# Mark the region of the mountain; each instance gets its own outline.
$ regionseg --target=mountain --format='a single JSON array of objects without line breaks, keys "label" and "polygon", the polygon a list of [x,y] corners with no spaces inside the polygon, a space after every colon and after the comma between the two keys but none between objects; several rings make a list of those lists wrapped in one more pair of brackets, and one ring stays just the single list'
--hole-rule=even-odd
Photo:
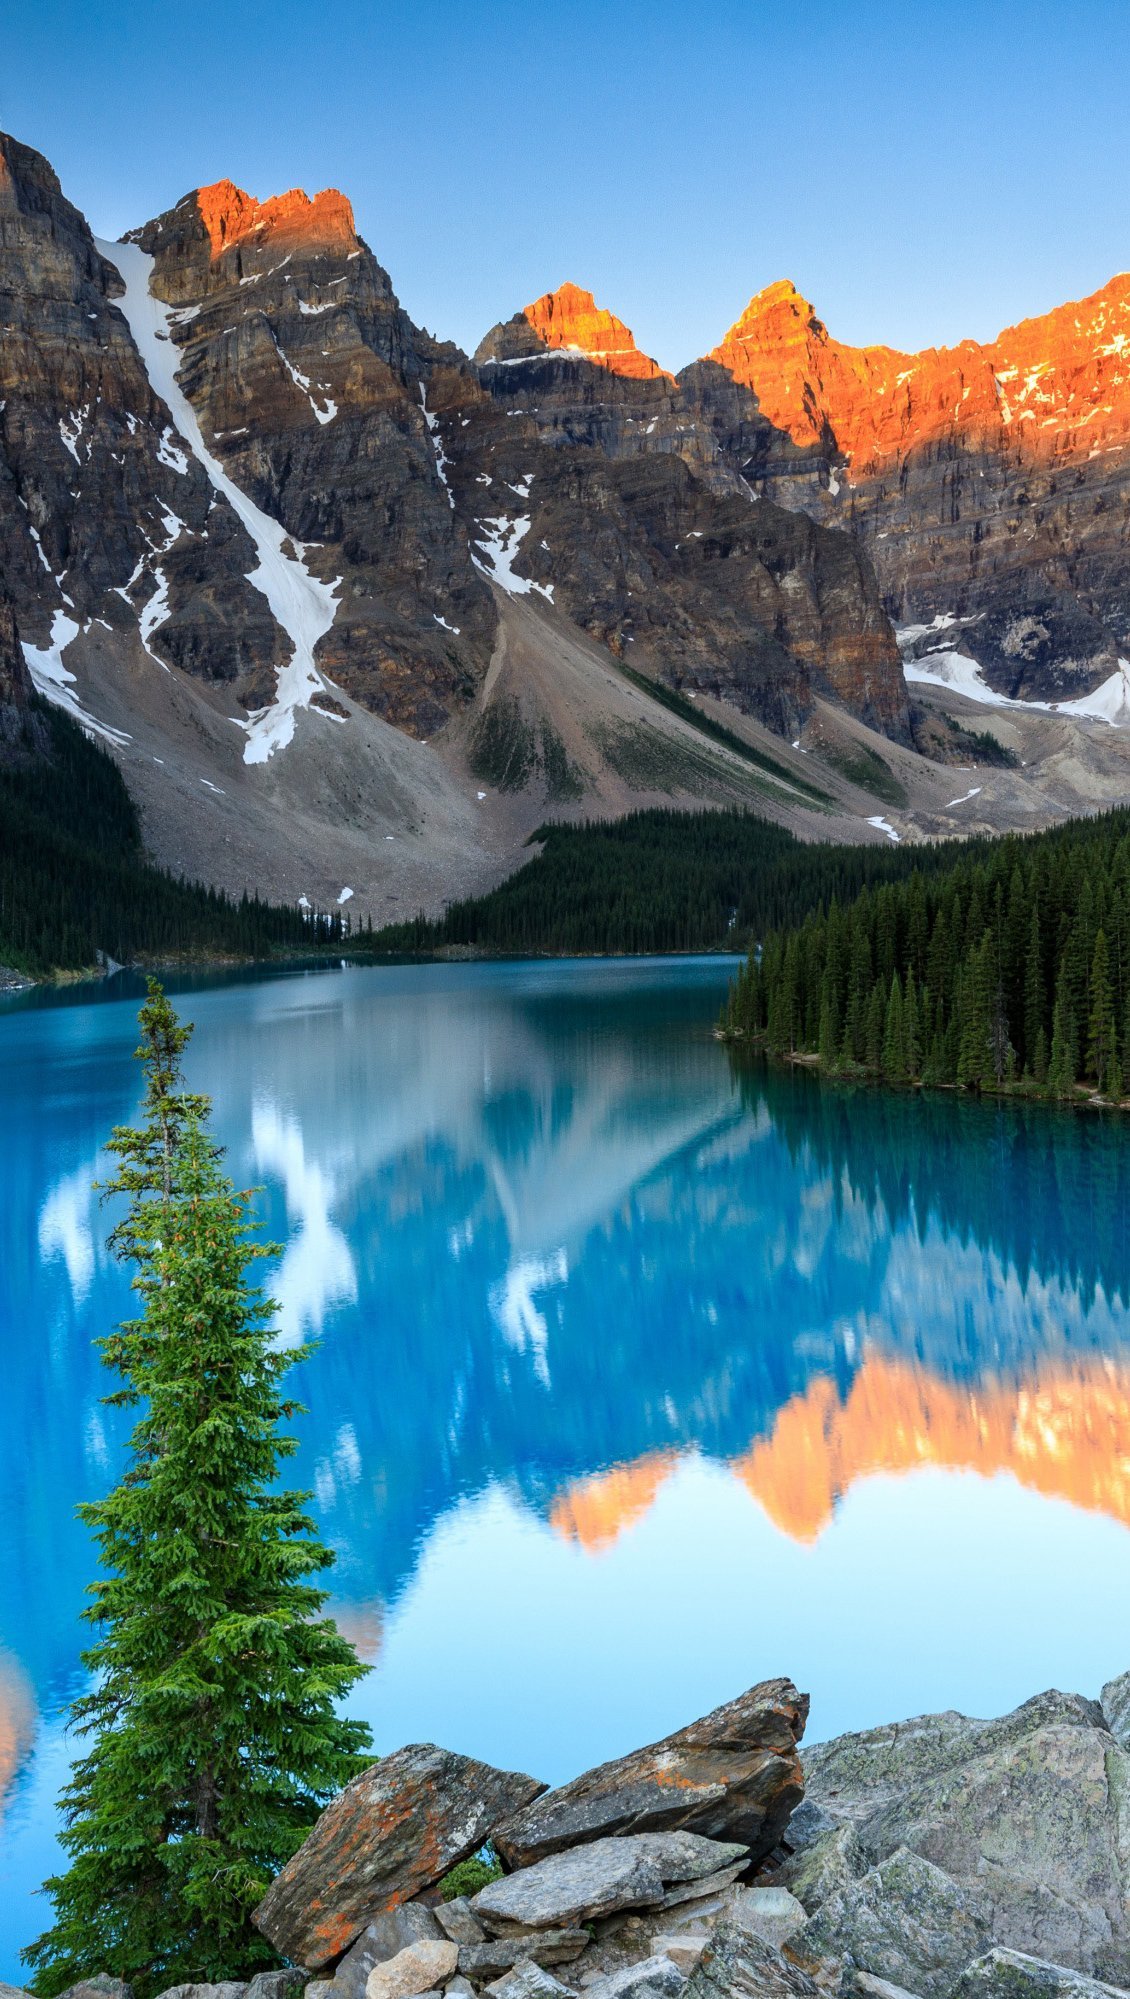
[{"label": "mountain", "polygon": [[[792,283],[778,283],[759,293],[709,356],[679,379],[697,391],[700,414],[731,464],[747,449],[741,420],[751,407],[791,441],[802,462],[779,457],[764,466],[758,486],[828,524],[847,525],[864,543],[875,566],[887,607],[898,624],[964,628],[962,649],[976,658],[989,687],[1010,698],[1061,700],[1089,692],[1118,671],[1118,658],[1130,651],[1130,566],[1124,530],[1130,495],[1130,276],[1123,274],[1087,299],[1008,328],[993,341],[905,354],[885,346],[855,348],[836,341]],[[917,651],[942,646],[936,633],[918,635]]]},{"label": "mountain", "polygon": [[[1120,319],[1127,285],[979,348],[913,357],[838,346],[790,285],[762,294],[714,352],[675,377],[640,349],[627,325],[576,284],[561,285],[493,327],[472,357],[412,323],[338,190],[257,199],[225,180],[194,191],[117,243],[98,242],[40,154],[0,137],[0,709],[27,746],[29,685],[68,711],[120,763],[152,858],[226,889],[388,920],[483,892],[513,868],[544,819],[613,816],[643,805],[750,805],[809,837],[878,840],[1045,821],[1125,794],[1120,748],[1085,718],[1121,714],[1124,609]],[[1078,717],[1002,710],[989,737],[968,721],[975,700],[1084,697]],[[986,759],[996,774],[955,797],[945,765]]]}]

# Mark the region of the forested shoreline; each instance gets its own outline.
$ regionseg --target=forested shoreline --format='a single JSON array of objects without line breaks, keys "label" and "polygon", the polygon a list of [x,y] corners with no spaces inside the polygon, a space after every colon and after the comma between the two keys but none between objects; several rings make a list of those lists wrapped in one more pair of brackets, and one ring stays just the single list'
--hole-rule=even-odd
[{"label": "forested shoreline", "polygon": [[914,868],[907,878],[867,888],[847,903],[837,897],[802,920],[768,930],[737,977],[723,1016],[723,1033],[780,1057],[813,1061],[827,1074],[876,1077],[887,1082],[1037,1094],[1068,1102],[1085,1094],[1121,1103],[1130,1067],[1130,810],[1119,809],[1099,817],[950,853],[945,870]]},{"label": "forested shoreline", "polygon": [[[33,979],[90,970],[107,957],[123,964],[202,958],[250,961],[341,948],[349,927],[338,914],[304,913],[244,896],[238,903],[216,889],[174,877],[146,859],[135,807],[116,763],[58,708],[36,702],[33,717],[35,753],[15,750],[0,767],[0,963]],[[45,734],[48,753],[39,752]]]}]

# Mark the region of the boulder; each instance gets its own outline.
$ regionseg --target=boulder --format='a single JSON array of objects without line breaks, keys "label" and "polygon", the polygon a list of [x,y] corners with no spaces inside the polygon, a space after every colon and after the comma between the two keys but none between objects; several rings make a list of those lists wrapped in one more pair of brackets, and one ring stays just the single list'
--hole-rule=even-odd
[{"label": "boulder", "polygon": [[722,1841],[685,1831],[645,1833],[630,1835],[636,1851],[653,1861],[665,1883],[706,1883],[739,1864],[742,1869],[748,1864],[748,1847],[739,1843]]},{"label": "boulder", "polygon": [[515,1935],[495,1938],[480,1944],[459,1946],[458,1968],[462,1975],[478,1983],[499,1979],[525,1959],[542,1966],[568,1962],[580,1956],[591,1940],[586,1929],[565,1927],[533,1931],[521,1931]]},{"label": "boulder", "polygon": [[[59,1999],[133,1999],[132,1985],[107,1974],[96,1974],[90,1978],[79,1981],[66,1989]],[[0,1993],[16,1989],[0,1987]],[[257,1978],[255,1985],[261,1983]],[[270,1976],[277,1974],[264,1974]]]},{"label": "boulder", "polygon": [[806,1909],[788,1889],[780,1886],[755,1887],[739,1890],[732,1903],[731,1919],[779,1948],[795,1932],[803,1928],[807,1919]]},{"label": "boulder", "polygon": [[317,1970],[340,1956],[373,1917],[419,1894],[484,1845],[498,1823],[535,1799],[545,1787],[525,1774],[504,1771],[429,1744],[407,1746],[365,1770],[324,1811],[306,1841],[277,1877],[254,1913],[254,1921],[281,1955]]},{"label": "boulder", "polygon": [[[1084,1973],[1108,1977],[1123,1960],[1130,1881],[1130,1839],[1123,1800],[1130,1797],[1130,1754],[1112,1737],[1098,1703],[1054,1691],[1036,1697],[1005,1717],[983,1722],[952,1713],[923,1717],[818,1745],[805,1759],[809,1797],[837,1820],[852,1827],[871,1861],[882,1861],[904,1844],[976,1892],[987,1909],[993,1942]],[[793,1860],[779,1876],[805,1900]]]},{"label": "boulder", "polygon": [[662,1904],[664,1908],[682,1905],[690,1901],[716,1896],[728,1888],[746,1871],[747,1863],[743,1861],[705,1877],[674,1883],[665,1893]]},{"label": "boulder", "polygon": [[955,1990],[954,1999],[1126,1999],[1122,1991],[1069,1968],[1016,1951],[998,1947],[979,1958],[968,1967]]},{"label": "boulder", "polygon": [[369,1973],[365,1988],[365,1999],[411,1999],[442,1986],[458,1969],[458,1947],[446,1938],[436,1940],[425,1939],[412,1943],[390,1958],[375,1965]]},{"label": "boulder", "polygon": [[331,1999],[363,1999],[369,1975],[375,1966],[388,1961],[416,1942],[440,1940],[444,1934],[434,1912],[418,1901],[399,1905],[379,1916],[364,1929],[336,1968],[330,1987]]},{"label": "boulder", "polygon": [[1122,1749],[1130,1749],[1130,1672],[1126,1672],[1105,1684],[1100,1695],[1100,1704],[1107,1728]]},{"label": "boulder", "polygon": [[529,1959],[523,1959],[511,1970],[485,1988],[496,1999],[572,1999],[569,1990],[548,1971]]},{"label": "boulder", "polygon": [[[245,1999],[298,1999],[306,1990],[309,1982],[307,1973],[297,1969],[287,1968],[277,1971],[269,1971],[258,1974],[247,1985]],[[106,1994],[106,1999],[113,1999],[113,1995]],[[130,1990],[127,1986],[124,1991],[127,1996]]]},{"label": "boulder", "polygon": [[669,1955],[657,1954],[613,1972],[591,1988],[595,1999],[651,1999],[678,1999],[687,1986],[685,1974]]},{"label": "boulder", "polygon": [[485,1941],[485,1931],[475,1916],[466,1897],[456,1897],[449,1901],[436,1904],[434,1911],[434,1919],[443,1933],[458,1944],[471,1944]]},{"label": "boulder", "polygon": [[840,1990],[841,1999],[916,1999],[916,1995],[908,1994],[905,1989],[881,1978],[852,1966],[846,1967]]},{"label": "boulder", "polygon": [[558,1851],[613,1834],[682,1829],[748,1847],[751,1864],[759,1861],[773,1849],[804,1789],[797,1747],[807,1717],[808,1702],[786,1678],[763,1683],[664,1740],[593,1769],[508,1818],[493,1834],[495,1847],[509,1868],[524,1868]]},{"label": "boulder", "polygon": [[710,1940],[707,1932],[657,1935],[652,1938],[653,1955],[668,1957],[685,1976],[692,1971],[703,1954]]},{"label": "boulder", "polygon": [[789,1952],[810,1970],[818,1968],[813,1961],[826,1957],[849,1958],[856,1967],[927,1999],[946,1999],[964,1968],[983,1952],[989,1940],[988,1915],[976,1896],[922,1857],[903,1847],[881,1865],[827,1898],[815,1916],[790,1937]]},{"label": "boulder", "polygon": [[686,1984],[685,1999],[819,1999],[819,1987],[801,1967],[789,1961],[779,1950],[752,1931],[728,1920],[719,1923],[703,1956]]},{"label": "boulder", "polygon": [[31,1999],[25,1988],[19,1988],[0,1981],[0,1999]]},{"label": "boulder", "polygon": [[246,1992],[246,1983],[242,1981],[223,1981],[214,1983],[185,1983],[168,1988],[160,1995],[158,1999],[243,1999]]},{"label": "boulder", "polygon": [[664,1880],[652,1855],[634,1839],[607,1838],[554,1854],[539,1862],[488,1884],[471,1899],[472,1912],[491,1929],[507,1923],[542,1929],[575,1921],[587,1921],[625,1909],[660,1905],[664,1896]]},{"label": "boulder", "polygon": [[777,1871],[775,1880],[789,1890],[803,1906],[808,1915],[812,1915],[829,1896],[847,1887],[867,1871],[869,1863],[867,1855],[852,1824],[842,1824],[833,1829],[800,1850]]},{"label": "boulder", "polygon": [[456,1978],[450,1979],[445,1988],[446,1999],[474,1999],[474,1989],[467,1978],[457,1973]]}]

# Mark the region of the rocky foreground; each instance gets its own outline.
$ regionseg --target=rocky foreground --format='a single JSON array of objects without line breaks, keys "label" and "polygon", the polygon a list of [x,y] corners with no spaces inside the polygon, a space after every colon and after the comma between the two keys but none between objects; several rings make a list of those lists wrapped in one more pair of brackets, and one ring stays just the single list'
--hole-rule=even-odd
[{"label": "rocky foreground", "polygon": [[[977,1721],[950,1711],[836,1739],[798,1757],[809,1702],[785,1679],[764,1683],[665,1740],[588,1772],[558,1790],[430,1745],[407,1746],[361,1774],[333,1801],[256,1910],[255,1922],[291,1967],[242,1983],[174,1987],[163,1999],[545,1999],[890,1999],[1097,1999],[1130,1988],[1130,1672],[1106,1686],[1099,1701],[1048,1691],[999,1720]],[[506,1871],[468,1896],[451,1894],[450,1871],[489,1844]],[[127,1985],[105,1977],[74,1987],[66,1999],[132,1999]]]}]

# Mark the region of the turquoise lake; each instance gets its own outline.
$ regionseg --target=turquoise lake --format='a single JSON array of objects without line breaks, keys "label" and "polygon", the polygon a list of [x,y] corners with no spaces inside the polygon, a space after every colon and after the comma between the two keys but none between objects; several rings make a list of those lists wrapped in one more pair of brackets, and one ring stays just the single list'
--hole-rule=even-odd
[{"label": "turquoise lake", "polygon": [[[187,1077],[215,1098],[215,1123],[237,1182],[260,1185],[264,1231],[284,1247],[273,1271],[280,1339],[321,1341],[301,1375],[300,1474],[335,1553],[333,1612],[373,1668],[352,1702],[371,1722],[378,1751],[427,1738],[554,1781],[678,1726],[767,1674],[787,1673],[812,1694],[811,1739],[942,1706],[995,1714],[1051,1683],[1092,1694],[1130,1660],[1130,1126],[1111,1119],[824,1085],[810,1075],[736,1064],[711,1034],[732,964],[715,959],[339,969],[175,985],[182,1014],[196,1023]],[[116,1478],[124,1433],[91,1342],[129,1309],[128,1279],[103,1246],[110,1219],[92,1188],[105,1135],[137,1109],[136,982],[0,1002],[0,1101],[5,1105],[0,1252],[0,1980],[19,1980],[18,1951],[48,1920],[31,1893],[54,1863],[55,1800],[70,1754],[60,1711],[81,1682],[79,1617],[93,1559],[74,1507]]]}]

